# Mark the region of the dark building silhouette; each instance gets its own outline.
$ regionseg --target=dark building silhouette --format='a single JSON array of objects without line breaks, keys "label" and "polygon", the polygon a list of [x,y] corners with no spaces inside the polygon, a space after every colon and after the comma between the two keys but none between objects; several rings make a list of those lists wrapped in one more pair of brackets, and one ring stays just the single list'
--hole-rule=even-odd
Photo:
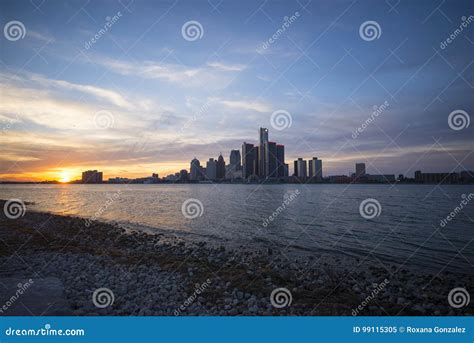
[{"label": "dark building silhouette", "polygon": [[240,170],[241,168],[241,158],[240,151],[238,150],[231,150],[230,157],[230,165],[236,170]]},{"label": "dark building silhouette", "polygon": [[225,165],[225,161],[221,153],[218,158],[217,163],[216,175],[217,179],[225,179],[225,172],[226,170]]},{"label": "dark building silhouette", "polygon": [[358,178],[362,177],[366,175],[366,170],[365,163],[356,163],[355,168],[355,177]]},{"label": "dark building silhouette", "polygon": [[276,176],[282,178],[280,177],[285,177],[285,156],[284,145],[282,145],[278,144],[276,147],[277,167],[277,171]]},{"label": "dark building silhouette", "polygon": [[217,177],[217,161],[216,161],[212,158],[210,158],[206,165],[206,175],[207,179],[211,180],[215,180]]},{"label": "dark building silhouette", "polygon": [[192,181],[197,181],[202,179],[202,169],[200,165],[200,161],[196,158],[195,158],[191,161],[190,166],[190,172],[189,179]]},{"label": "dark building silhouette", "polygon": [[456,183],[458,180],[458,174],[456,173],[423,173],[420,171],[415,171],[415,180],[416,182],[425,183]]},{"label": "dark building silhouette", "polygon": [[103,183],[103,173],[96,170],[89,170],[82,173],[82,183],[91,184]]},{"label": "dark building silhouette", "polygon": [[318,159],[317,157],[313,157],[313,159],[308,161],[309,164],[308,169],[308,177],[311,178],[311,181],[316,181],[318,182],[322,181],[322,160]]},{"label": "dark building silhouette", "polygon": [[302,158],[298,158],[298,159],[294,161],[294,175],[300,179],[301,180],[306,178],[307,176],[307,161]]},{"label": "dark building silhouette", "polygon": [[258,171],[258,176],[262,177],[263,178],[267,176],[266,173],[268,169],[267,165],[267,161],[266,159],[268,155],[267,153],[268,135],[268,129],[266,128],[260,128],[259,133],[259,143],[258,158],[259,162]]},{"label": "dark building silhouette", "polygon": [[259,140],[258,145],[253,146],[253,145],[244,142],[242,146],[242,165],[244,169],[241,176],[246,179],[253,175],[257,176],[261,179],[283,177],[285,176],[284,149],[284,145],[278,145],[274,142],[269,142],[269,132],[267,128],[259,128]]},{"label": "dark building silhouette", "polygon": [[257,165],[257,148],[252,144],[251,144],[244,142],[242,145],[242,175],[243,179],[246,179],[253,175],[256,175],[255,170],[255,169]]},{"label": "dark building silhouette", "polygon": [[182,182],[187,182],[188,180],[188,171],[186,169],[182,169],[181,171],[180,169],[179,176],[179,181]]},{"label": "dark building silhouette", "polygon": [[254,163],[253,171],[253,175],[257,176],[260,175],[260,171],[259,169],[260,165],[259,161],[260,151],[259,146],[255,146],[254,149],[255,149],[255,153],[256,159]]},{"label": "dark building silhouette", "polygon": [[277,177],[277,146],[275,142],[267,142],[265,145],[265,150],[266,154],[265,161],[265,176],[268,177]]},{"label": "dark building silhouette", "polygon": [[474,180],[474,171],[461,171],[459,175],[459,180],[462,182],[468,182],[472,183]]}]

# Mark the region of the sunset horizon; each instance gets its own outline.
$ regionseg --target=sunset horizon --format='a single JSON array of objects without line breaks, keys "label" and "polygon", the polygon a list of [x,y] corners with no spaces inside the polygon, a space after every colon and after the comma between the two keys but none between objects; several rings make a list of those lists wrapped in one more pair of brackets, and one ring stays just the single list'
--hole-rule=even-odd
[{"label": "sunset horizon", "polygon": [[[72,179],[79,178],[82,170],[101,169],[107,177],[143,177],[156,173],[165,176],[186,168],[194,157],[204,161],[221,153],[227,161],[231,149],[239,149],[244,141],[255,142],[257,127],[270,127],[272,139],[285,144],[287,161],[316,156],[324,160],[325,175],[347,175],[356,162],[364,162],[378,174],[412,174],[419,169],[429,172],[455,172],[474,169],[472,125],[462,130],[451,130],[448,120],[450,113],[472,113],[472,60],[456,51],[472,45],[463,33],[451,44],[439,38],[451,35],[448,28],[464,23],[469,30],[471,18],[454,6],[446,6],[443,13],[461,21],[444,27],[438,23],[447,22],[441,13],[431,13],[419,3],[413,6],[426,14],[422,22],[407,8],[399,6],[400,15],[383,9],[388,5],[350,2],[340,8],[319,4],[316,11],[323,13],[315,27],[329,27],[316,35],[310,35],[312,10],[298,4],[272,4],[262,22],[255,19],[262,11],[255,5],[237,6],[231,2],[221,4],[216,10],[209,4],[207,13],[199,13],[187,4],[170,1],[141,6],[99,3],[90,8],[66,3],[60,8],[46,2],[38,11],[34,6],[25,10],[14,2],[4,3],[4,14],[26,23],[21,39],[3,39],[0,77],[2,134],[1,138],[0,181],[29,181],[62,180],[65,173]],[[284,113],[290,121],[284,130],[272,128],[273,113]],[[360,37],[365,20],[369,29],[378,30],[379,37]],[[371,27],[371,12],[386,25]],[[406,17],[401,28],[394,30],[402,15]],[[416,30],[429,31],[428,35],[412,35]],[[234,14],[223,20],[224,13]],[[364,13],[363,20],[356,13]]]}]

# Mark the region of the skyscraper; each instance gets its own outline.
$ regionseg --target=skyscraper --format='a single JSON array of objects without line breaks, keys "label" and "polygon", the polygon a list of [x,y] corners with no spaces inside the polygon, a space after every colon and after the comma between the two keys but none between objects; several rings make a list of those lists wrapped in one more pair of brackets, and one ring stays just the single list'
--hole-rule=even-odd
[{"label": "skyscraper", "polygon": [[303,179],[307,177],[307,161],[302,159],[303,158],[298,158],[295,162],[294,160],[295,176],[298,177],[299,179]]},{"label": "skyscraper", "polygon": [[186,169],[182,169],[181,171],[180,169],[179,176],[180,174],[179,179],[179,181],[182,182],[187,182],[188,178],[188,173]]},{"label": "skyscraper", "polygon": [[285,158],[284,145],[277,144],[279,145],[276,146],[277,150],[277,154],[276,152],[277,158],[277,177],[284,177],[285,175]]},{"label": "skyscraper", "polygon": [[309,161],[309,175],[308,175],[311,179],[311,181],[322,181],[322,160],[318,159],[317,157],[313,157],[313,159]]},{"label": "skyscraper", "polygon": [[201,170],[200,161],[197,159],[195,158],[191,161],[190,166],[190,174],[189,176],[190,180],[195,181],[199,180],[201,177]]},{"label": "skyscraper", "polygon": [[365,163],[356,163],[355,168],[355,177],[358,178],[362,177],[366,175],[366,170]]},{"label": "skyscraper", "polygon": [[226,172],[225,165],[225,161],[222,155],[223,154],[220,154],[217,161],[216,176],[216,178],[220,180],[225,179],[225,170]]},{"label": "skyscraper", "polygon": [[246,179],[252,175],[255,175],[255,169],[257,161],[257,151],[256,146],[255,148],[253,144],[251,144],[244,142],[242,145],[242,170],[243,168],[242,175],[243,179]]},{"label": "skyscraper", "polygon": [[216,161],[212,158],[210,158],[208,162],[207,160],[206,167],[206,175],[207,179],[211,180],[215,180],[217,177],[217,161]]},{"label": "skyscraper", "polygon": [[102,183],[103,179],[103,173],[96,170],[89,170],[82,173],[82,183]]},{"label": "skyscraper", "polygon": [[240,170],[241,168],[241,158],[240,151],[238,150],[231,150],[230,157],[230,164],[234,170]]},{"label": "skyscraper", "polygon": [[268,142],[264,145],[265,147],[265,154],[266,152],[265,161],[265,176],[268,177],[277,177],[277,146],[275,142]]},{"label": "skyscraper", "polygon": [[259,133],[259,154],[258,158],[259,162],[258,170],[259,168],[259,173],[258,175],[263,178],[266,177],[266,173],[267,169],[266,164],[267,151],[268,137],[268,129],[266,128],[260,128]]}]

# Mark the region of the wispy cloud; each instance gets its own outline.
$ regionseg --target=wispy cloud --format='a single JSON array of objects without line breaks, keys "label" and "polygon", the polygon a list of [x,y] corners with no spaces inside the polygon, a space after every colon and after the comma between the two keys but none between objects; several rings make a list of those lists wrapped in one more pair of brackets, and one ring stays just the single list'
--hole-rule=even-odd
[{"label": "wispy cloud", "polygon": [[256,101],[234,100],[225,100],[221,99],[220,98],[219,103],[229,108],[233,109],[246,110],[260,112],[264,113],[271,112],[271,106],[263,102]]},{"label": "wispy cloud", "polygon": [[147,79],[154,79],[172,83],[180,86],[186,88],[192,87],[212,90],[225,88],[232,80],[235,73],[242,71],[245,67],[241,65],[232,65],[219,62],[212,62],[202,66],[196,67],[192,67],[176,63],[169,63],[157,61],[128,61],[106,58],[93,58],[92,60],[113,72],[121,75],[137,77]]},{"label": "wispy cloud", "polygon": [[214,68],[224,71],[241,71],[245,69],[246,68],[245,65],[237,64],[231,65],[233,64],[227,64],[220,62],[211,62],[207,63],[208,66]]}]

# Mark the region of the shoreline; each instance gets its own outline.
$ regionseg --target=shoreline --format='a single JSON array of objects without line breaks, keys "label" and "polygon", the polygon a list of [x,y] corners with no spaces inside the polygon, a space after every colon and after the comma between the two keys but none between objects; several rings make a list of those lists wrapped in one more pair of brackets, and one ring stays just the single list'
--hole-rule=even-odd
[{"label": "shoreline", "polygon": [[168,182],[146,183],[125,183],[111,182],[113,183],[106,182],[98,183],[66,182],[53,181],[31,182],[23,182],[5,181],[0,183],[0,185],[144,185],[148,186],[157,185],[218,185],[222,184],[227,185],[302,185],[408,185],[412,186],[421,185],[431,186],[435,185],[442,186],[465,186],[474,185],[474,182],[460,183],[440,183],[432,182],[434,183],[416,182],[307,182],[249,182],[233,182],[229,181],[219,182]]},{"label": "shoreline", "polygon": [[[60,314],[81,315],[323,315],[473,315],[473,304],[457,309],[450,306],[447,299],[449,291],[456,287],[468,287],[474,283],[474,276],[444,271],[438,275],[399,269],[392,265],[386,270],[384,266],[375,264],[358,266],[356,259],[323,255],[319,258],[289,259],[284,252],[269,248],[252,251],[241,248],[212,247],[204,242],[189,242],[171,233],[164,232],[151,235],[136,231],[128,233],[117,225],[95,221],[86,226],[83,218],[34,211],[28,208],[24,216],[13,220],[1,213],[0,248],[1,280],[33,279],[39,286],[42,280],[54,280],[54,284],[62,285],[63,293],[57,300],[62,304]],[[114,301],[110,306],[99,308],[92,301],[94,291],[100,288],[112,290]],[[287,289],[286,306],[273,303],[272,292],[281,288]],[[12,291],[0,288],[0,308]],[[42,315],[55,315],[55,304]],[[16,315],[12,307],[0,315]],[[2,209],[6,201],[0,200]],[[35,289],[35,282],[29,289]]]}]

